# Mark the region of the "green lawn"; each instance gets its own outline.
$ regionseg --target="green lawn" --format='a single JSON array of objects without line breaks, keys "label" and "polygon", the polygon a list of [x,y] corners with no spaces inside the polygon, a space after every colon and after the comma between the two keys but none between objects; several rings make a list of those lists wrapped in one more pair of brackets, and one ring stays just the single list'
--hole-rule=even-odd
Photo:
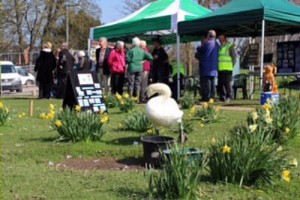
[{"label": "green lawn", "polygon": [[[55,170],[48,162],[58,163],[64,161],[67,155],[71,155],[75,159],[100,159],[104,157],[112,157],[118,159],[124,159],[132,157],[142,157],[142,145],[132,145],[134,141],[139,141],[140,134],[132,132],[118,131],[118,124],[127,116],[116,109],[109,110],[110,121],[107,134],[103,137],[103,141],[92,143],[56,143],[52,142],[59,136],[49,126],[49,121],[39,119],[38,116],[41,111],[47,111],[50,103],[55,104],[58,108],[62,103],[58,100],[34,100],[34,117],[28,117],[30,99],[2,99],[1,101],[14,112],[10,121],[0,130],[1,138],[1,174],[2,180],[0,186],[2,190],[0,199],[73,199],[77,200],[96,199],[142,199],[147,197],[147,180],[143,170],[95,170],[91,171],[77,170]],[[213,184],[203,177],[199,185],[199,190],[202,199],[300,199],[300,167],[292,169],[292,181],[288,184],[277,178],[273,186],[261,186],[253,188],[240,188],[236,185],[226,184]],[[197,129],[188,135],[189,141],[184,145],[207,149],[212,137],[218,137],[246,117],[248,111],[239,111],[221,110],[222,121],[199,128],[195,122]],[[300,134],[284,148],[289,158],[295,158],[300,162]],[[258,105],[258,100],[238,100],[231,103],[228,107],[235,105],[241,107],[254,107]],[[162,134],[172,136],[177,138],[177,134],[169,130],[163,130]],[[24,118],[18,118],[18,114],[22,112],[27,114]],[[141,105],[138,109],[144,109]]]}]

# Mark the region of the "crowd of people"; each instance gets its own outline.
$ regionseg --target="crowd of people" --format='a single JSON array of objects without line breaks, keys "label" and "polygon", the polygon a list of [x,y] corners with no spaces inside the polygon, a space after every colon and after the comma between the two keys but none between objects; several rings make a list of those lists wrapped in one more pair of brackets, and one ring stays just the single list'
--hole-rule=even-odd
[{"label": "crowd of people", "polygon": [[[127,82],[127,89],[130,96],[138,97],[139,102],[146,102],[146,97],[145,93],[151,76],[151,83],[162,82],[168,84],[168,79],[171,71],[169,68],[168,55],[162,46],[161,40],[157,38],[154,42],[154,48],[151,54],[147,46],[147,42],[136,37],[132,39],[131,49],[126,48],[123,41],[117,41],[112,49],[109,45],[106,37],[99,38],[99,47],[95,53],[96,60],[92,61],[86,54],[85,51],[79,51],[74,55],[71,54],[67,43],[63,43],[55,56],[52,49],[52,44],[48,42],[44,44],[38,58],[34,69],[37,74],[37,81],[39,88],[39,98],[49,98],[54,97],[59,98],[63,98],[65,93],[67,74],[72,71],[85,72],[90,72],[95,71],[105,94],[110,94],[114,95],[117,93],[122,95],[125,84]],[[53,79],[58,79],[55,85]]]},{"label": "crowd of people", "polygon": [[[177,62],[169,62],[169,57],[162,45],[162,41],[158,38],[154,40],[153,49],[151,53],[147,46],[147,42],[136,37],[132,39],[131,48],[127,48],[123,41],[117,41],[113,48],[109,46],[107,38],[101,37],[99,40],[99,47],[95,53],[96,60],[92,61],[86,54],[85,51],[78,51],[75,56],[71,54],[67,43],[63,43],[54,56],[52,49],[52,45],[49,41],[43,45],[40,55],[36,61],[35,70],[37,73],[37,81],[39,85],[39,98],[51,98],[49,97],[63,98],[65,93],[67,74],[72,71],[85,72],[95,71],[105,94],[118,94],[122,95],[125,84],[127,82],[127,90],[130,96],[138,97],[140,103],[147,102],[145,93],[148,84],[158,82],[168,84],[172,90],[172,97],[178,101],[177,81],[179,72],[180,89],[183,87],[183,79],[185,75],[185,67],[181,62],[178,70]],[[231,83],[233,67],[235,63],[236,56],[233,44],[230,43],[224,35],[219,35],[218,42],[215,30],[209,30],[207,37],[197,49],[196,57],[199,61],[199,69],[202,101],[208,101],[215,97],[216,91],[215,80],[218,76],[218,85],[217,90],[221,101],[229,102],[232,98]],[[54,84],[54,74],[58,82]],[[173,82],[169,82],[169,78],[173,79]]]}]

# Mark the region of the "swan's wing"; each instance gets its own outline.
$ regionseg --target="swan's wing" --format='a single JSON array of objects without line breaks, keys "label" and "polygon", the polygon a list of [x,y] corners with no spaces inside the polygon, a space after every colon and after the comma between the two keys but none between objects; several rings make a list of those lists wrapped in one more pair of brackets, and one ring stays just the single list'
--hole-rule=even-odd
[{"label": "swan's wing", "polygon": [[175,100],[170,98],[166,100],[162,101],[161,100],[160,98],[154,98],[150,100],[149,100],[147,104],[146,105],[146,114],[148,118],[154,125],[159,126],[171,126],[175,124],[180,123],[183,115],[183,112],[180,110],[178,105]]}]

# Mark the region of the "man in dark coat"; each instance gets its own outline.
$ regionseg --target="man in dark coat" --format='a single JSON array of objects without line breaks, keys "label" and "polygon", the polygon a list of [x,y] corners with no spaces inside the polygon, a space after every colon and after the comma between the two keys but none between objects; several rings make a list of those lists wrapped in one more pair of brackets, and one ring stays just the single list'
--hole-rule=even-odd
[{"label": "man in dark coat", "polygon": [[99,40],[100,44],[100,48],[96,49],[96,69],[100,83],[101,83],[101,87],[104,87],[104,93],[107,94],[108,94],[110,85],[110,68],[108,63],[108,59],[112,49],[108,47],[107,43],[107,39],[105,37],[101,37]]},{"label": "man in dark coat", "polygon": [[154,44],[154,49],[152,53],[153,59],[153,66],[151,74],[153,83],[157,83],[158,82],[168,84],[169,75],[170,73],[170,69],[168,61],[168,56],[163,47],[162,46],[162,41],[159,39],[155,39]]},{"label": "man in dark coat", "polygon": [[74,58],[71,54],[68,49],[68,45],[67,43],[63,43],[61,49],[60,53],[59,51],[59,56],[57,70],[57,80],[58,78],[57,87],[58,89],[57,94],[57,98],[62,98],[64,97],[66,84],[67,74],[72,71],[73,71],[75,59]]},{"label": "man in dark coat", "polygon": [[53,45],[49,42],[48,42],[43,45],[43,48],[38,58],[37,58],[35,66],[34,71],[38,73],[36,79],[39,85],[39,98],[45,98],[49,99],[51,96],[51,89],[53,82],[53,70],[55,69],[56,65],[56,59],[51,49]]}]

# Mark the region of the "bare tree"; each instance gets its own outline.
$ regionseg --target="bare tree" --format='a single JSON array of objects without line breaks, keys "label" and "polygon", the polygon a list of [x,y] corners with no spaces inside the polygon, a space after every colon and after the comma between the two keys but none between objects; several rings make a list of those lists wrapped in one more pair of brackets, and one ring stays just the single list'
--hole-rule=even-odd
[{"label": "bare tree", "polygon": [[122,12],[127,15],[132,13],[137,10],[149,3],[154,1],[156,0],[123,0],[123,8]]}]

